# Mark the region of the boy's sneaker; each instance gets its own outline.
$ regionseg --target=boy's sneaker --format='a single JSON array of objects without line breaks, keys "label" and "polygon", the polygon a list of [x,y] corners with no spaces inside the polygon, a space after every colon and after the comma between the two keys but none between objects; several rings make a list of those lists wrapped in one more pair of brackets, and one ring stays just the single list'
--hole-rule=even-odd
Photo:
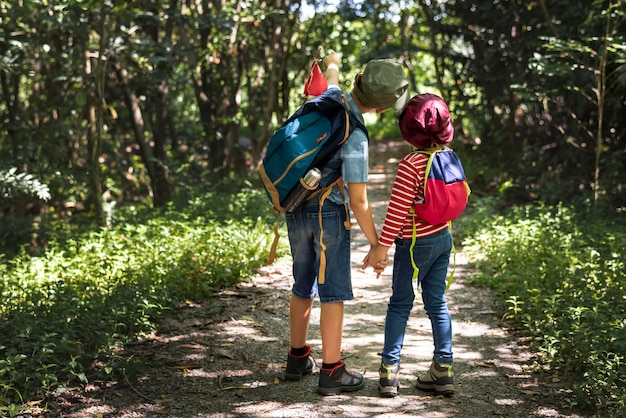
[{"label": "boy's sneaker", "polygon": [[396,396],[398,391],[399,381],[399,365],[394,366],[386,365],[381,363],[379,370],[379,391],[381,396],[385,398],[392,398]]},{"label": "boy's sneaker", "polygon": [[331,395],[338,394],[342,392],[349,392],[356,391],[364,387],[364,381],[363,376],[359,373],[351,373],[346,370],[346,364],[341,360],[338,365],[331,369],[321,368],[318,389],[318,393],[325,395]]},{"label": "boy's sneaker", "polygon": [[447,364],[437,363],[433,361],[429,370],[425,373],[418,377],[416,386],[420,389],[428,391],[434,391],[445,396],[450,396],[454,394],[453,375],[452,364]]},{"label": "boy's sneaker", "polygon": [[307,352],[301,356],[294,356],[291,354],[291,350],[289,351],[284,379],[290,381],[299,381],[303,375],[312,374],[316,369],[316,362],[310,353],[311,349],[307,344]]}]

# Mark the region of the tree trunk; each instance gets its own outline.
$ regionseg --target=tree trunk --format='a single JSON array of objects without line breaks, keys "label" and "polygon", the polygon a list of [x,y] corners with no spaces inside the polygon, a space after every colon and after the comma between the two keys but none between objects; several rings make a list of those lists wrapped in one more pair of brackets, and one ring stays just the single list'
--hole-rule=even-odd
[{"label": "tree trunk", "polygon": [[[103,56],[106,37],[105,34],[105,15],[101,13],[100,17],[101,21],[99,38],[100,42],[99,55],[96,60],[96,68],[92,69],[91,54],[87,47],[84,52],[85,72],[85,78],[84,83],[86,94],[88,128],[86,133],[87,137],[87,159],[86,163],[87,173],[87,180],[90,193],[88,200],[96,220],[99,224],[103,224],[104,220],[104,214],[102,198],[103,194],[101,183],[101,175],[99,161],[102,139],[102,130],[104,83],[105,76]],[[88,81],[91,78],[95,79],[93,84]]]},{"label": "tree trunk", "polygon": [[140,149],[140,154],[149,176],[151,182],[150,186],[153,194],[153,202],[154,206],[160,206],[169,201],[171,197],[167,175],[163,162],[157,159],[153,152],[148,140],[145,136],[145,126],[144,119],[138,99],[135,93],[130,90],[127,71],[118,64],[116,71],[124,92],[124,98],[130,117],[130,121],[135,137],[135,139]]}]

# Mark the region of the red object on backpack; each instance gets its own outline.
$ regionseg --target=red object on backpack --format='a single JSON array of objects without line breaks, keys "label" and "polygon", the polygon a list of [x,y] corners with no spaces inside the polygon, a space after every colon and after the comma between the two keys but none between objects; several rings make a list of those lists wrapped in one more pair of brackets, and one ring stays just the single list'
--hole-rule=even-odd
[{"label": "red object on backpack", "polygon": [[310,68],[309,74],[305,82],[304,89],[304,94],[308,96],[318,96],[327,90],[328,86],[327,81],[323,74],[317,61],[318,60],[314,60]]}]

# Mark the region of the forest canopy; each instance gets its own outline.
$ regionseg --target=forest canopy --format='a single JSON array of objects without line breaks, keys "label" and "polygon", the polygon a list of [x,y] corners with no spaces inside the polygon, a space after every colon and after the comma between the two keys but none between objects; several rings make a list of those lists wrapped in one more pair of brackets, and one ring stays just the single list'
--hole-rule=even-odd
[{"label": "forest canopy", "polygon": [[[624,189],[625,155],[626,48],[623,1],[518,1],[340,1],[330,6],[323,2],[191,1],[18,1],[0,1],[0,114],[2,121],[0,131],[2,210],[21,217],[44,206],[61,215],[84,210],[103,223],[107,208],[116,203],[145,201],[159,207],[200,184],[212,184],[227,176],[254,176],[271,132],[303,101],[302,86],[309,65],[320,47],[337,50],[342,56],[342,83],[346,90],[367,61],[374,58],[396,58],[405,64],[413,92],[436,92],[448,101],[455,119],[458,148],[469,163],[468,174],[479,195],[500,194],[513,204],[530,201],[600,203],[618,211],[626,205]],[[374,137],[398,136],[391,115],[384,115]],[[43,201],[36,188],[47,187],[50,198]],[[27,176],[38,184],[18,181],[17,175]]]}]

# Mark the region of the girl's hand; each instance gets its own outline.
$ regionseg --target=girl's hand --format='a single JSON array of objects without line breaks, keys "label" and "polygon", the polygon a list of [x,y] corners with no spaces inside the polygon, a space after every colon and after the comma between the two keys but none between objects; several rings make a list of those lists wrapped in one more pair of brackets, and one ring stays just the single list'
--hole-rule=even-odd
[{"label": "girl's hand", "polygon": [[382,246],[377,244],[371,247],[370,250],[366,256],[363,261],[363,269],[365,269],[369,266],[371,266],[377,274],[378,279],[386,267],[389,261],[387,255],[389,247]]}]

